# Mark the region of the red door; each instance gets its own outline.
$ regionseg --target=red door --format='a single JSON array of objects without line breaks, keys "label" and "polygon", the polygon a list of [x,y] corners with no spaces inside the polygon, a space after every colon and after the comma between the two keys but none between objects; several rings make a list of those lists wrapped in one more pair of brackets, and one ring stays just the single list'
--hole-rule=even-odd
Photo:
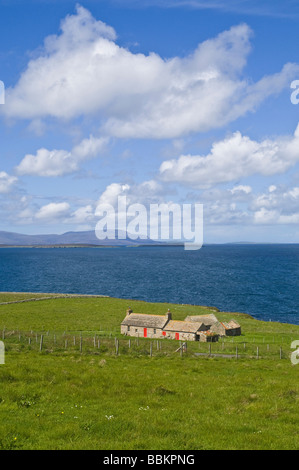
[{"label": "red door", "polygon": [[144,336],[146,339],[147,335],[147,328],[144,328]]},{"label": "red door", "polygon": [[179,340],[179,333],[175,333],[175,339],[178,340]]}]

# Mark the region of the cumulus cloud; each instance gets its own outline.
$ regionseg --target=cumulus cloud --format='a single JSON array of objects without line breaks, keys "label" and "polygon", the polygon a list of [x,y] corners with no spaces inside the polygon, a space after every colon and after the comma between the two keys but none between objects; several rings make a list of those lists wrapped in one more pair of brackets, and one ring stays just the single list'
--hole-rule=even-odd
[{"label": "cumulus cloud", "polygon": [[4,171],[1,171],[0,174],[0,194],[5,194],[9,192],[12,188],[13,185],[17,182],[17,178],[8,174]]},{"label": "cumulus cloud", "polygon": [[250,209],[254,214],[254,222],[258,224],[295,224],[299,223],[299,187],[287,188],[271,185],[268,189],[268,192],[257,195],[252,201],[250,205]]},{"label": "cumulus cloud", "polygon": [[50,203],[41,207],[37,212],[34,217],[39,220],[45,221],[49,221],[58,220],[65,217],[69,214],[70,206],[67,202],[62,202],[58,203]]},{"label": "cumulus cloud", "polygon": [[77,208],[76,210],[72,212],[70,216],[66,221],[66,223],[79,224],[86,224],[91,223],[95,221],[94,210],[93,206],[90,204],[87,205],[82,207]]},{"label": "cumulus cloud", "polygon": [[31,119],[36,123],[41,119],[49,117],[69,119],[92,114],[98,116],[104,132],[117,137],[150,138],[177,138],[192,132],[204,131],[222,126],[255,109],[266,98],[274,93],[279,93],[295,76],[299,69],[296,64],[286,64],[280,72],[254,83],[247,80],[243,73],[251,47],[250,42],[252,32],[246,24],[241,24],[199,44],[195,51],[187,57],[164,59],[154,53],[147,54],[135,53],[116,44],[116,34],[113,28],[96,19],[84,7],[77,5],[75,15],[69,15],[62,21],[60,34],[46,38],[42,52],[28,63],[16,86],[7,90],[4,112],[8,117]]},{"label": "cumulus cloud", "polygon": [[160,167],[160,176],[164,181],[173,182],[177,182],[199,188],[204,188],[215,184],[229,182],[253,175],[257,174],[268,176],[285,172],[299,161],[299,125],[298,125],[293,136],[283,137],[275,139],[267,139],[260,142],[252,140],[247,136],[243,136],[240,132],[236,132],[223,140],[214,143],[209,154],[204,156],[198,155],[183,155],[176,159],[168,160],[163,162]]},{"label": "cumulus cloud", "polygon": [[36,155],[27,154],[16,168],[17,173],[21,175],[33,175],[51,177],[61,176],[67,174],[72,173],[78,170],[80,162],[96,156],[103,150],[107,143],[107,138],[97,138],[90,136],[89,138],[83,140],[70,151],[62,150],[49,150],[45,148],[42,148],[37,151]]},{"label": "cumulus cloud", "polygon": [[117,210],[118,204],[118,196],[126,196],[127,204],[142,204],[146,206],[152,203],[157,203],[163,201],[165,196],[170,189],[165,190],[161,184],[154,180],[148,180],[137,184],[133,184],[129,185],[127,184],[113,183],[107,186],[98,200],[95,214],[97,215],[99,209],[101,210],[102,205],[109,204]]}]

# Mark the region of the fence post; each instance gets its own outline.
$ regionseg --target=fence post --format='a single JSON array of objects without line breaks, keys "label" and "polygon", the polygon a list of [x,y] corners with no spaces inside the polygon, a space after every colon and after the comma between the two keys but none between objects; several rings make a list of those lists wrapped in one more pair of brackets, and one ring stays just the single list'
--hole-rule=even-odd
[{"label": "fence post", "polygon": [[236,346],[236,359],[238,359],[238,346]]},{"label": "fence post", "polygon": [[82,353],[82,333],[80,333],[80,353]]},{"label": "fence post", "polygon": [[280,345],[280,359],[282,359],[282,349]]},{"label": "fence post", "polygon": [[119,341],[116,339],[115,345],[116,349],[116,355],[118,355],[119,347]]},{"label": "fence post", "polygon": [[41,335],[40,342],[40,351],[42,351],[43,343],[43,335]]},{"label": "fence post", "polygon": [[152,342],[150,342],[150,357],[152,357]]},{"label": "fence post", "polygon": [[257,359],[259,359],[259,348],[257,345]]}]

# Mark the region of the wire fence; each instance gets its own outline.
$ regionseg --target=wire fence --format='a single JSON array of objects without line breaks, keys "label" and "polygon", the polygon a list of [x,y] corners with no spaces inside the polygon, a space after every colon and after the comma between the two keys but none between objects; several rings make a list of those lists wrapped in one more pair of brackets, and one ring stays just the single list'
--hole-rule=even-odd
[{"label": "wire fence", "polygon": [[32,330],[27,332],[3,328],[0,335],[5,346],[5,352],[13,351],[20,352],[26,350],[31,350],[43,353],[63,353],[98,354],[119,356],[124,355],[141,355],[153,357],[159,357],[167,355],[193,356],[200,357],[220,357],[239,360],[244,359],[289,359],[291,352],[290,347],[292,338],[286,337],[252,337],[248,339],[244,337],[228,337],[220,338],[218,342],[181,341],[162,338],[156,339],[123,336],[113,331],[67,331],[61,332],[47,331],[37,332]]}]

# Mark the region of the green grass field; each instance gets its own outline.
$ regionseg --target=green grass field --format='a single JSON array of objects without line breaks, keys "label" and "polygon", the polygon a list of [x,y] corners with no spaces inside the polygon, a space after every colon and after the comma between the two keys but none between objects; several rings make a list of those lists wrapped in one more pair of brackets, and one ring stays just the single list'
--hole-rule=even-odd
[{"label": "green grass field", "polygon": [[[34,298],[34,294],[2,293],[0,299],[0,330],[5,346],[5,364],[0,364],[0,449],[61,449],[152,450],[239,449],[299,449],[298,413],[299,391],[299,367],[290,362],[291,341],[299,339],[299,326],[259,321],[240,313],[213,312],[223,321],[234,316],[242,326],[242,336],[212,344],[211,353],[234,355],[238,347],[238,357],[209,357],[209,344],[189,342],[187,350],[182,357],[177,350],[178,341],[163,340],[159,342],[144,339],[127,338],[120,335],[120,324],[129,305],[136,312],[163,314],[170,308],[174,319],[183,319],[188,315],[209,313],[211,309],[197,306],[164,304],[98,297],[71,297],[6,304],[4,302]],[[82,335],[82,350],[78,347]]]}]

